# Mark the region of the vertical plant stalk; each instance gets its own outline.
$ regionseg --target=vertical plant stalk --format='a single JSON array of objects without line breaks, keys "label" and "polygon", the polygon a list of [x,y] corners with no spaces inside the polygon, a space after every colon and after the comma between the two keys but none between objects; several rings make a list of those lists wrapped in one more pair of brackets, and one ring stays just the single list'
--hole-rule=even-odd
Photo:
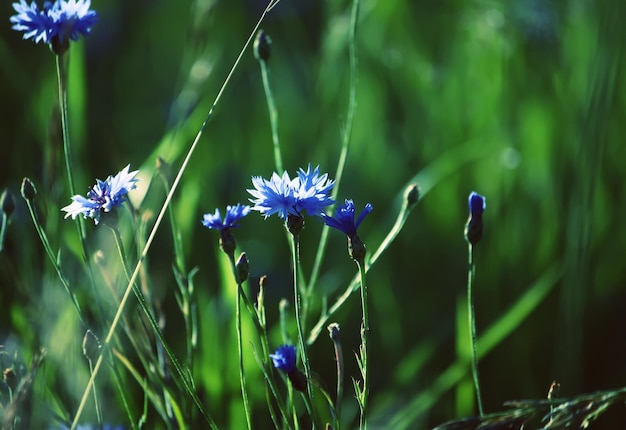
[{"label": "vertical plant stalk", "polygon": [[260,64],[263,84],[270,120],[271,130],[272,136],[274,157],[276,170],[279,175],[282,175],[283,171],[283,165],[282,156],[278,131],[278,115],[273,96],[269,80],[269,69],[265,60],[259,60]]},{"label": "vertical plant stalk", "polygon": [[[69,120],[67,94],[68,61],[69,54],[63,55],[55,55],[58,81],[58,93],[62,128],[64,156],[69,191],[71,196],[76,195],[75,191],[73,170],[72,165],[71,149],[69,131]],[[81,242],[83,253],[83,258],[86,265],[90,268],[86,243],[85,221],[82,217],[78,217],[77,229]]]},{"label": "vertical plant stalk", "polygon": [[314,405],[312,388],[311,383],[311,374],[303,328],[302,329],[303,323],[300,310],[301,306],[301,297],[298,285],[298,275],[300,262],[299,251],[300,243],[299,234],[292,234],[293,239],[292,254],[293,285],[294,287],[294,303],[296,323],[298,332],[298,343],[306,379],[307,392],[311,405],[312,420],[315,422],[314,413]]},{"label": "vertical plant stalk", "polygon": [[87,328],[79,303],[68,281],[63,274],[60,265],[59,265],[46,235],[39,221],[33,201],[29,199],[25,199],[34,225],[44,248],[52,264],[76,311],[78,317],[83,328]]},{"label": "vertical plant stalk", "polygon": [[481,393],[479,379],[478,358],[477,349],[475,315],[474,313],[473,294],[473,284],[475,272],[475,267],[473,259],[473,245],[468,243],[469,264],[467,292],[468,312],[471,345],[472,349],[472,369],[474,384],[476,392],[477,402],[480,416],[482,417],[484,413]]},{"label": "vertical plant stalk", "polygon": [[334,346],[337,371],[337,380],[335,408],[335,419],[334,428],[338,429],[340,426],[341,411],[343,398],[343,389],[345,372],[344,371],[344,360],[343,351],[340,339],[340,328],[337,323],[333,323],[328,326],[329,334]]},{"label": "vertical plant stalk", "polygon": [[[170,190],[157,217],[133,272],[130,278],[106,337],[103,343],[103,349],[108,348],[118,325],[134,284],[164,216],[193,154],[206,127],[216,107],[243,55],[268,12],[280,2],[280,0],[271,0],[261,15],[230,70],[194,140],[173,182]],[[75,429],[86,404],[89,392],[99,372],[104,354],[100,354],[90,378],[85,389],[71,427],[71,430]],[[196,405],[213,429],[218,427],[202,406],[187,379],[183,377],[183,382],[187,391],[193,398]]]},{"label": "vertical plant stalk", "polygon": [[[342,137],[342,146],[335,176],[335,184],[332,194],[332,198],[336,200],[340,189],[340,185],[348,154],[351,140],[353,124],[357,106],[358,61],[356,46],[356,36],[358,15],[359,13],[360,0],[353,0],[351,15],[349,38],[348,44],[349,48],[350,70],[350,84],[348,106],[346,120],[343,130]],[[310,295],[318,279],[326,248],[329,231],[329,227],[324,224],[321,235],[316,254],[313,267],[309,281],[307,295]]]},{"label": "vertical plant stalk", "polygon": [[237,285],[236,302],[236,325],[239,366],[239,372],[242,396],[248,429],[252,429],[252,420],[246,384],[245,372],[243,360],[242,332],[241,317],[241,297],[243,294],[242,284],[236,264],[233,251],[227,253],[233,275]]},{"label": "vertical plant stalk", "polygon": [[369,395],[369,379],[368,350],[369,326],[368,297],[368,293],[366,279],[366,272],[364,260],[357,260],[361,282],[361,291],[362,311],[363,315],[361,333],[361,343],[359,365],[363,379],[363,386],[359,396],[359,405],[361,410],[360,421],[360,429],[365,430],[367,427],[367,418]]}]

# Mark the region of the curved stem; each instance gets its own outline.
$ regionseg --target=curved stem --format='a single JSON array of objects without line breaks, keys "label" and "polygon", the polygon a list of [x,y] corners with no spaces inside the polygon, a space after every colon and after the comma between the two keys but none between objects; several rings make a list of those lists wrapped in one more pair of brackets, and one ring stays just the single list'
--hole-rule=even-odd
[{"label": "curved stem", "polygon": [[473,245],[468,242],[469,266],[467,291],[468,295],[467,299],[468,305],[468,316],[469,322],[472,353],[472,362],[473,378],[475,387],[478,406],[480,417],[484,414],[479,380],[478,359],[477,350],[475,317],[474,310],[472,289],[475,272],[475,268],[473,260]]},{"label": "curved stem", "polygon": [[[269,11],[281,1],[279,0],[272,0],[261,15],[234,63],[214,101],[189,150],[177,174],[148,238],[129,281],[103,344],[104,349],[111,341],[131,292],[135,281],[155,237],[167,209],[194,152],[210,118],[211,118],[215,108],[225,90],[239,63],[264,18]],[[90,378],[85,389],[72,424],[71,430],[75,429],[84,409],[89,393],[101,366],[103,356],[100,354]],[[185,387],[194,400],[196,405],[212,428],[217,428],[214,422],[204,410],[197,396],[184,377]]]}]

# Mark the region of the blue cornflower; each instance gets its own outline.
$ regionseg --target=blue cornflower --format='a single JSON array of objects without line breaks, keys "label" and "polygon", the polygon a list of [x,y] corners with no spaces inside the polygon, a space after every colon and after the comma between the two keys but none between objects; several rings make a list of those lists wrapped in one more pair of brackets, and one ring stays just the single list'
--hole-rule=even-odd
[{"label": "blue cornflower", "polygon": [[61,54],[66,49],[69,40],[77,41],[80,35],[85,35],[90,32],[92,27],[97,21],[97,12],[90,10],[91,0],[57,0],[53,3],[46,1],[42,10],[33,1],[29,6],[25,0],[12,4],[17,14],[10,18],[14,30],[24,32],[24,39],[32,39],[37,43],[41,42],[58,45]]},{"label": "blue cornflower", "polygon": [[234,258],[234,252],[236,248],[236,243],[234,237],[230,231],[231,228],[239,227],[237,222],[248,214],[250,210],[250,207],[246,205],[242,205],[238,203],[236,206],[227,206],[225,217],[222,222],[220,210],[216,209],[214,214],[205,214],[203,217],[202,224],[209,229],[214,229],[220,231],[220,246],[223,251]]},{"label": "blue cornflower", "polygon": [[274,367],[275,367],[289,374],[296,368],[296,347],[292,345],[283,345],[278,348],[274,354],[270,354],[269,356],[273,361]]},{"label": "blue cornflower", "polygon": [[322,214],[323,222],[329,226],[339,230],[346,234],[350,238],[354,238],[357,234],[357,228],[366,216],[373,210],[373,206],[369,202],[361,212],[355,223],[355,207],[353,201],[349,199],[346,199],[344,204],[337,207],[335,217],[332,217],[326,214]]},{"label": "blue cornflower", "polygon": [[110,176],[104,181],[97,179],[97,183],[89,191],[86,198],[80,195],[76,195],[72,197],[73,202],[60,210],[67,212],[65,218],[70,216],[74,219],[81,214],[86,218],[93,218],[96,225],[99,223],[102,212],[109,212],[116,207],[121,207],[129,191],[136,188],[136,182],[139,180],[135,177],[138,171],[129,172],[130,165],[128,165],[114,177]]},{"label": "blue cornflower", "polygon": [[304,213],[314,216],[319,216],[323,213],[323,209],[335,202],[327,195],[334,185],[334,181],[328,179],[327,173],[319,177],[319,166],[313,170],[310,164],[307,171],[300,169],[296,177],[291,179],[286,170],[281,177],[277,173],[273,173],[271,179],[267,180],[260,177],[252,177],[252,181],[255,188],[247,191],[256,199],[249,199],[254,205],[251,210],[256,210],[263,214],[266,218],[275,213],[282,219],[286,220],[291,215],[301,218]]},{"label": "blue cornflower", "polygon": [[206,213],[203,217],[202,223],[206,228],[222,231],[226,229],[240,227],[237,222],[248,214],[250,210],[250,206],[246,205],[242,205],[238,203],[236,206],[227,206],[225,217],[222,222],[220,210],[216,209],[214,214]]},{"label": "blue cornflower", "polygon": [[470,214],[465,229],[465,236],[467,241],[472,245],[474,245],[479,242],[482,237],[483,231],[483,225],[482,216],[486,206],[486,199],[481,195],[473,191],[469,194],[468,202]]}]

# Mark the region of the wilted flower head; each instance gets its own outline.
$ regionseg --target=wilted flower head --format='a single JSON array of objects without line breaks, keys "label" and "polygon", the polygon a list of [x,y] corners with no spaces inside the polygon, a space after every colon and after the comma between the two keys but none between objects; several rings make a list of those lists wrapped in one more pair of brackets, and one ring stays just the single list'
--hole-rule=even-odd
[{"label": "wilted flower head", "polygon": [[29,6],[25,0],[21,0],[12,4],[17,14],[10,18],[14,30],[24,32],[23,39],[32,39],[37,43],[42,42],[57,45],[62,51],[56,53],[62,53],[67,47],[69,40],[77,41],[80,35],[85,35],[90,32],[92,27],[97,21],[97,12],[89,10],[91,0],[57,0],[53,3],[46,1],[41,10],[33,0]]},{"label": "wilted flower head", "polygon": [[373,210],[373,206],[369,202],[361,212],[355,223],[355,207],[353,201],[354,200],[346,199],[344,204],[341,205],[336,208],[335,218],[325,214],[321,214],[325,224],[341,231],[349,237],[355,237],[357,233],[357,229],[365,217]]},{"label": "wilted flower head", "polygon": [[227,206],[225,217],[222,222],[220,210],[216,209],[214,214],[206,213],[203,217],[202,224],[209,229],[215,229],[221,231],[228,228],[235,228],[239,226],[237,222],[248,214],[251,206],[238,204],[234,206]]},{"label": "wilted flower head", "polygon": [[283,345],[278,348],[274,354],[270,354],[269,356],[273,361],[274,367],[275,367],[287,373],[289,373],[296,368],[296,347],[292,345]]},{"label": "wilted flower head", "polygon": [[80,195],[76,195],[72,197],[73,202],[69,205],[61,209],[66,212],[65,219],[70,216],[74,219],[81,214],[86,218],[93,218],[96,225],[100,222],[101,212],[109,212],[114,208],[122,205],[129,191],[136,188],[136,182],[139,180],[135,177],[138,171],[129,172],[130,165],[128,165],[114,177],[110,176],[104,181],[97,179],[97,183],[89,191],[86,198]]},{"label": "wilted flower head", "polygon": [[469,194],[468,202],[470,215],[465,229],[465,235],[468,242],[473,245],[479,242],[482,237],[483,229],[482,215],[486,207],[486,198],[473,191]]},{"label": "wilted flower head", "polygon": [[291,179],[286,171],[280,177],[277,173],[273,173],[271,179],[267,180],[260,177],[252,177],[252,181],[255,188],[247,191],[256,199],[249,199],[255,205],[251,208],[263,214],[267,218],[276,212],[281,219],[287,220],[289,215],[300,217],[304,214],[315,216],[321,216],[324,208],[335,202],[327,195],[334,185],[334,181],[328,179],[328,174],[319,175],[319,166],[313,170],[310,163],[307,170],[299,169],[296,177]]}]

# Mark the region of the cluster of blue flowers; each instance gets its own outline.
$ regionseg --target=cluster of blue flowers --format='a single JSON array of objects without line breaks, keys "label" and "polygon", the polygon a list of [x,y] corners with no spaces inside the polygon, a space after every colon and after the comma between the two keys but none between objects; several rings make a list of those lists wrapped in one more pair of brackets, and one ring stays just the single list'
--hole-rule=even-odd
[{"label": "cluster of blue flowers", "polygon": [[34,1],[30,5],[24,0],[12,4],[17,14],[11,17],[10,21],[13,25],[13,29],[24,33],[23,39],[33,39],[36,43],[43,42],[49,44],[55,42],[62,46],[70,40],[77,41],[80,35],[85,35],[90,32],[92,27],[97,21],[97,12],[90,10],[91,0],[57,0],[53,3],[46,0],[41,10]]},{"label": "cluster of blue flowers", "polygon": [[121,207],[126,198],[127,193],[136,188],[137,176],[138,171],[129,172],[130,165],[128,165],[115,176],[110,176],[104,181],[97,179],[97,183],[88,192],[86,198],[81,195],[76,195],[72,197],[73,202],[69,205],[61,209],[66,212],[65,219],[71,216],[74,220],[78,215],[82,215],[86,218],[92,218],[96,225],[99,223],[102,212],[109,212],[116,207]]}]

